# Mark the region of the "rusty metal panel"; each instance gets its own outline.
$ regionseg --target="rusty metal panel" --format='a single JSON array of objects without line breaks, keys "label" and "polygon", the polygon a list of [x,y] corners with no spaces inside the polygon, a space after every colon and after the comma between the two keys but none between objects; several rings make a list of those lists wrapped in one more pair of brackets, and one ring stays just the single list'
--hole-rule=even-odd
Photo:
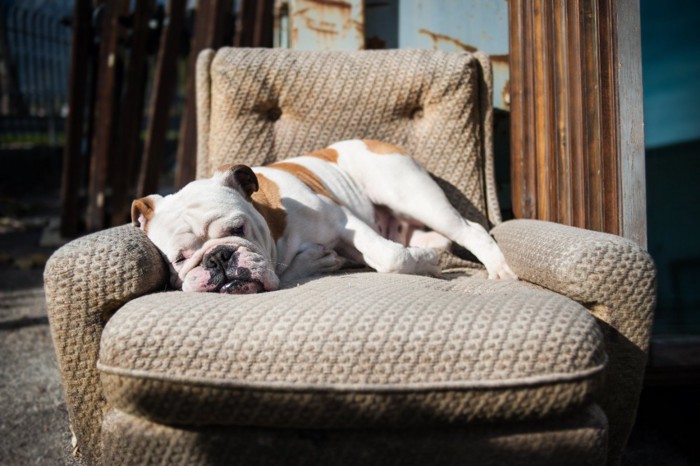
[{"label": "rusty metal panel", "polygon": [[494,67],[494,103],[497,108],[508,110],[510,101],[508,83],[508,0],[275,0],[275,46],[307,50],[355,50],[369,48],[430,48],[451,51],[470,50],[481,50],[491,55]]},{"label": "rusty metal panel", "polygon": [[430,48],[448,51],[471,51],[480,50],[489,54],[492,58],[494,70],[494,104],[496,108],[509,109],[510,98],[509,94],[508,33],[508,0],[399,0],[399,48]]},{"label": "rusty metal panel", "polygon": [[[288,0],[286,8],[280,7],[279,1],[275,12],[288,11],[289,38],[278,38],[277,43],[281,45],[288,44],[291,48],[303,50],[354,50],[363,49],[365,45],[364,34],[364,2],[360,0]],[[281,33],[280,26],[286,24],[286,19],[278,17],[276,21],[278,26],[277,34]]]}]

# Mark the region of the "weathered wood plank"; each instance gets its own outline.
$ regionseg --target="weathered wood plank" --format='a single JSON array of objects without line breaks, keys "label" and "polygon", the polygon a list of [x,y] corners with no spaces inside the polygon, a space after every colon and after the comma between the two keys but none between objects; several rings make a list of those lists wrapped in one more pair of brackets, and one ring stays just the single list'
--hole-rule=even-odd
[{"label": "weathered wood plank", "polygon": [[136,197],[141,197],[157,192],[166,143],[169,117],[177,82],[177,60],[180,38],[184,23],[186,0],[168,0],[166,15],[168,19],[161,32],[160,47],[155,68],[153,86],[149,104],[147,129],[136,192]]},{"label": "weathered wood plank", "polygon": [[646,197],[642,78],[641,57],[641,33],[639,0],[619,0],[611,4],[616,7],[614,27],[616,32],[613,38],[617,49],[613,62],[617,74],[615,90],[617,97],[617,126],[620,173],[621,209],[622,235],[633,240],[643,247],[647,245]]},{"label": "weathered wood plank", "polygon": [[115,164],[111,174],[112,182],[112,209],[111,225],[118,225],[128,222],[130,217],[131,175],[141,150],[141,129],[143,118],[147,72],[147,46],[149,31],[149,22],[154,12],[155,6],[154,0],[137,0],[133,14],[131,40],[128,45],[130,49],[127,72],[126,85],[122,108],[119,113],[120,133],[118,140],[118,149],[115,154]]},{"label": "weathered wood plank", "polygon": [[510,6],[511,113],[511,159],[513,208],[516,217],[552,220],[581,227],[623,235],[646,246],[646,231],[644,160],[640,55],[639,5],[637,0],[618,2],[611,0],[586,1],[582,0],[511,0]]},{"label": "weathered wood plank", "polygon": [[217,48],[231,43],[232,34],[227,34],[233,21],[232,16],[233,0],[213,0],[199,2],[193,38],[191,42],[190,55],[188,63],[188,78],[186,86],[186,100],[181,123],[176,161],[175,187],[180,188],[196,177],[196,148],[197,144],[196,125],[195,81],[194,83],[196,57],[200,51],[209,48]]},{"label": "weathered wood plank", "polygon": [[61,186],[61,236],[68,238],[77,236],[79,230],[80,216],[79,194],[82,183],[82,157],[83,127],[85,119],[86,90],[89,71],[89,62],[90,44],[92,36],[91,17],[92,10],[90,0],[76,0],[74,4],[70,72],[68,94],[68,104],[69,112],[66,124]]},{"label": "weathered wood plank", "polygon": [[117,78],[118,44],[122,29],[119,20],[120,16],[124,14],[128,6],[129,0],[105,0],[100,35],[99,67],[97,79],[97,86],[92,149],[89,172],[88,195],[88,203],[86,215],[86,226],[88,231],[94,231],[102,229],[106,226],[106,202],[108,175],[111,160],[114,154],[117,123],[117,112],[119,101],[117,94]]},{"label": "weathered wood plank", "polygon": [[[618,149],[616,134],[616,121],[611,118],[606,118],[601,121],[600,135],[601,149],[601,175],[603,211],[602,222],[604,231],[620,234],[621,230],[620,217],[620,201],[618,194],[620,169],[617,155]],[[617,78],[615,66],[615,57],[617,53],[617,47],[615,39],[614,10],[613,0],[599,0],[600,12],[599,16],[598,41],[600,45],[600,78],[601,112],[605,115],[618,114],[616,82]]]},{"label": "weathered wood plank", "polygon": [[517,218],[536,218],[537,213],[536,194],[537,185],[536,174],[536,133],[530,130],[535,118],[534,107],[534,72],[533,68],[534,58],[532,43],[533,28],[531,11],[532,3],[524,0],[512,0],[509,5],[511,12],[509,19],[511,32],[510,36],[511,82],[511,152],[512,156],[511,171],[511,180],[513,188],[513,211]]},{"label": "weathered wood plank", "polygon": [[553,202],[554,220],[560,223],[570,224],[572,220],[572,202],[560,202],[561,199],[571,199],[570,158],[570,144],[567,129],[569,94],[568,69],[569,61],[566,53],[568,42],[566,35],[566,3],[552,0],[552,29],[553,39],[552,43],[553,97],[554,112],[553,117],[555,122],[552,129],[554,138],[553,145],[555,168],[554,177],[557,181]]}]

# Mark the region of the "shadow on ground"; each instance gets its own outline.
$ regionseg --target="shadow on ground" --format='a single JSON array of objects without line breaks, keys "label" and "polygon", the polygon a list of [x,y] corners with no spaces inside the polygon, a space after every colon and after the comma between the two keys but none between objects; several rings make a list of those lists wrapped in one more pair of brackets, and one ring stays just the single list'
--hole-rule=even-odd
[{"label": "shadow on ground", "polygon": [[59,373],[55,357],[47,318],[43,288],[43,264],[54,248],[38,246],[42,228],[36,221],[32,226],[0,233],[0,327],[0,465],[68,465],[79,464],[71,456],[70,437],[66,405],[63,399]]}]

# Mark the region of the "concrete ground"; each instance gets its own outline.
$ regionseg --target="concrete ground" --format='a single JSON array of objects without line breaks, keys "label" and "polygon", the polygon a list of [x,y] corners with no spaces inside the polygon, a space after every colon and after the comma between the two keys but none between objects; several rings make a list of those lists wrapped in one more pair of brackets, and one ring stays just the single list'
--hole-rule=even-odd
[{"label": "concrete ground", "polygon": [[77,465],[71,454],[68,418],[48,324],[43,289],[43,265],[55,248],[39,246],[41,234],[48,220],[57,213],[57,197],[40,196],[35,198],[14,199],[0,198],[0,465]]},{"label": "concrete ground", "polygon": [[[72,457],[66,407],[62,394],[59,373],[54,354],[47,317],[42,286],[42,274],[45,261],[55,248],[40,245],[42,234],[50,219],[58,216],[58,195],[56,190],[37,195],[19,198],[0,195],[0,465],[78,465],[80,461]],[[673,466],[700,465],[699,431],[697,421],[700,417],[699,391],[697,386],[658,385],[646,387],[643,393],[638,420],[627,450],[624,465]]]}]

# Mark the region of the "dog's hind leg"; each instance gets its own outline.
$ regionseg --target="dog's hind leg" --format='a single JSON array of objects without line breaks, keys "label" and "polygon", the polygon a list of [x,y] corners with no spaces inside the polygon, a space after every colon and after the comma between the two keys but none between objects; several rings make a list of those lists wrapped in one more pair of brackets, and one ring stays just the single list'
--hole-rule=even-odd
[{"label": "dog's hind leg", "polygon": [[464,219],[451,204],[442,190],[424,169],[410,157],[401,155],[383,155],[375,157],[374,176],[380,175],[382,186],[372,190],[372,184],[368,185],[369,190],[368,194],[373,203],[384,205],[396,214],[419,222],[471,251],[485,266],[488,272],[489,278],[517,278],[508,265],[500,249],[488,232],[480,224]]},{"label": "dog's hind leg", "polygon": [[430,275],[439,275],[439,270],[437,266],[438,256],[436,250],[418,247],[407,247],[385,238],[380,235],[366,223],[351,213],[349,209],[343,208],[346,216],[346,220],[341,235],[344,244],[350,245],[357,250],[366,264],[379,272]]}]

